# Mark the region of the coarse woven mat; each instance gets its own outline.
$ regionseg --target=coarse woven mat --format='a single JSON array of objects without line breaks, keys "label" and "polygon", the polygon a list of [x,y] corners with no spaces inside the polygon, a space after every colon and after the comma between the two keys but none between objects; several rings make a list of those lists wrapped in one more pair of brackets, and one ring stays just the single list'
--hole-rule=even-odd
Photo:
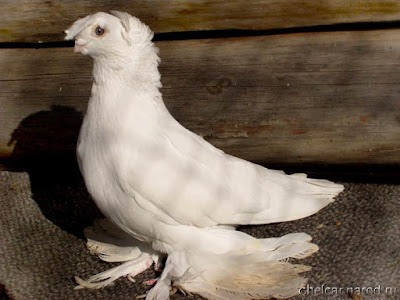
[{"label": "coarse woven mat", "polygon": [[[116,265],[101,261],[98,257],[90,255],[84,244],[82,229],[100,215],[87,193],[79,175],[62,174],[53,170],[38,170],[23,172],[0,172],[0,226],[1,230],[0,243],[0,281],[9,297],[16,300],[37,299],[132,299],[149,289],[141,283],[155,276],[154,271],[147,271],[138,277],[135,284],[124,278],[117,280],[114,285],[98,290],[74,290],[74,275],[86,278]],[[337,198],[335,202],[315,215],[305,219],[286,223],[258,226],[246,226],[239,229],[257,237],[262,238],[282,235],[292,232],[306,232],[312,235],[315,243],[319,245],[321,251],[302,261],[314,268],[308,273],[309,285],[297,299],[400,299],[400,186],[388,184],[354,183],[345,183],[346,190]],[[202,299],[197,296],[187,296],[177,293],[171,299]]]}]

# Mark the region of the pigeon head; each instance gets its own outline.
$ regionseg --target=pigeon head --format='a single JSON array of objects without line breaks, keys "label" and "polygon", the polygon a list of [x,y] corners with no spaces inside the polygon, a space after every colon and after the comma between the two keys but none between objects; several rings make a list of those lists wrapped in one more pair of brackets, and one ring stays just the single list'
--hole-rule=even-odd
[{"label": "pigeon head", "polygon": [[74,51],[90,56],[94,58],[101,57],[108,57],[111,55],[126,55],[133,49],[150,43],[153,36],[151,29],[136,18],[127,13],[115,11],[111,11],[111,14],[101,12],[81,18],[74,22],[72,26],[65,31],[66,35],[65,40],[75,40],[75,46]]}]

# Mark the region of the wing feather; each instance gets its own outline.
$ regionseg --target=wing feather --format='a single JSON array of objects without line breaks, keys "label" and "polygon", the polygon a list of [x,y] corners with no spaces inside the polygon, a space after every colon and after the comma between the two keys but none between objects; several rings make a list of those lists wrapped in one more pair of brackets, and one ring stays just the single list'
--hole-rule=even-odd
[{"label": "wing feather", "polygon": [[143,141],[142,146],[136,156],[137,160],[133,164],[127,177],[132,192],[136,192],[166,213],[171,217],[181,223],[199,226],[212,226],[218,224],[233,224],[238,223],[238,219],[244,219],[242,223],[250,220],[254,214],[265,210],[269,207],[269,195],[259,178],[260,167],[246,161],[228,155],[213,146],[200,137],[184,128],[178,123],[174,123],[167,127],[156,137]]}]

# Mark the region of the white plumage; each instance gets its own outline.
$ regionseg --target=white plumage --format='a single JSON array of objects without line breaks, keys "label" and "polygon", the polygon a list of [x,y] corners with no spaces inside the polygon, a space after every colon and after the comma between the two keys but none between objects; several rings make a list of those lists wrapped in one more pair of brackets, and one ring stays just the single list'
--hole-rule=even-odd
[{"label": "white plumage", "polygon": [[154,261],[159,269],[164,255],[168,255],[165,267],[155,286],[147,295],[147,299],[167,299],[172,285],[184,291],[197,293],[210,299],[262,299],[271,297],[284,298],[297,294],[306,281],[299,274],[310,269],[306,266],[290,264],[284,260],[290,257],[301,259],[317,251],[318,247],[310,242],[311,237],[304,233],[289,234],[280,238],[257,239],[234,229],[237,224],[261,224],[294,220],[314,214],[333,200],[336,195],[343,190],[343,186],[324,180],[309,179],[303,174],[286,175],[280,171],[271,170],[226,154],[183,127],[171,116],[162,101],[160,75],[158,71],[159,53],[151,41],[153,34],[149,27],[127,13],[112,12],[112,15],[100,12],[78,20],[66,31],[66,39],[75,39],[75,51],[90,56],[94,59],[92,94],[80,133],[77,151],[80,168],[91,196],[109,221],[99,222],[85,232],[89,249],[107,261],[125,261],[122,265],[94,276],[85,281],[77,277],[78,288],[97,288],[105,286],[121,276],[133,277],[151,266]]}]

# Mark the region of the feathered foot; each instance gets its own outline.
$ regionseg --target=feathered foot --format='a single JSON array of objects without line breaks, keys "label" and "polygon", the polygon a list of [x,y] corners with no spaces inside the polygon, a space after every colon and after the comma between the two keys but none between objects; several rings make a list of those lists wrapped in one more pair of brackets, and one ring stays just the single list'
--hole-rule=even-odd
[{"label": "feathered foot", "polygon": [[84,280],[77,276],[74,278],[79,285],[74,289],[80,289],[85,288],[96,289],[101,288],[111,283],[120,277],[127,276],[128,280],[135,282],[134,277],[140,273],[148,269],[155,262],[155,268],[161,269],[163,255],[155,251],[148,245],[135,239],[121,230],[106,219],[97,220],[93,226],[86,228],[84,232],[87,239],[87,246],[92,254],[97,254],[103,260],[109,262],[126,262],[118,266],[93,276],[86,280]]},{"label": "feathered foot", "polygon": [[75,289],[89,288],[90,289],[98,289],[108,285],[120,277],[127,276],[132,281],[134,276],[135,276],[150,268],[153,263],[152,255],[145,253],[143,253],[138,256],[140,257],[124,263],[118,266],[93,276],[86,280],[84,280],[77,276],[75,276],[75,279],[78,284]]},{"label": "feathered foot", "polygon": [[[168,300],[172,288],[172,293],[178,289],[184,293],[195,293],[211,300],[248,300],[252,299],[287,298],[298,294],[301,287],[305,286],[307,279],[300,275],[312,269],[307,266],[285,262],[289,258],[304,259],[317,251],[318,247],[310,242],[312,238],[306,233],[292,233],[279,238],[253,239],[249,239],[249,247],[244,251],[239,249],[222,254],[215,254],[210,252],[182,251],[173,251],[168,257],[164,270],[156,284],[146,295],[146,300]],[[234,231],[230,231],[226,234],[243,235]]]},{"label": "feathered foot", "polygon": [[106,219],[96,220],[93,226],[89,227],[84,230],[85,237],[87,238],[87,243],[86,245],[91,254],[97,254],[101,260],[109,262],[118,262],[129,261],[138,257],[142,252],[149,253],[154,253],[154,250],[148,245],[142,242],[141,242],[124,232]]}]

